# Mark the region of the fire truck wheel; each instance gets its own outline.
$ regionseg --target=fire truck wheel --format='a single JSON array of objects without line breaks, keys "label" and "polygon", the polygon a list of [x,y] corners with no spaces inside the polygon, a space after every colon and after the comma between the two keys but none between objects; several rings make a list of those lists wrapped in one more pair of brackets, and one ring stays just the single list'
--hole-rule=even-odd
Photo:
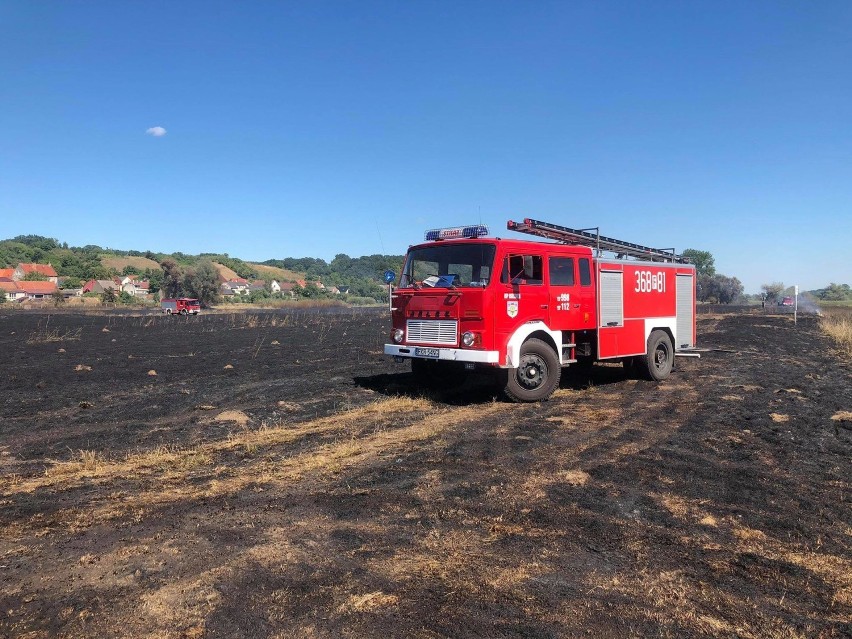
[{"label": "fire truck wheel", "polygon": [[521,346],[519,365],[517,369],[509,369],[504,392],[509,399],[518,402],[530,402],[546,400],[558,387],[561,374],[561,367],[554,349],[544,342],[532,337]]},{"label": "fire truck wheel", "polygon": [[649,337],[647,354],[643,359],[641,369],[647,379],[654,381],[660,381],[669,377],[673,367],[674,355],[674,351],[670,337],[665,331],[659,330],[653,330]]}]

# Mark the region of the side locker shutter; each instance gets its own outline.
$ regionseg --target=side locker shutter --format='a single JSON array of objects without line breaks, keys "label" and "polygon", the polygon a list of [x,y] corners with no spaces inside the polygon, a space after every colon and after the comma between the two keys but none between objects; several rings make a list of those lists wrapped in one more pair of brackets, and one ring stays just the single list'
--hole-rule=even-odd
[{"label": "side locker shutter", "polygon": [[694,322],[693,313],[693,293],[694,291],[692,275],[682,275],[678,274],[676,277],[676,332],[677,330],[675,349],[686,347],[690,347],[694,346],[693,339],[693,326]]},{"label": "side locker shutter", "polygon": [[601,271],[600,276],[600,323],[600,327],[623,326],[623,273],[612,271]]}]

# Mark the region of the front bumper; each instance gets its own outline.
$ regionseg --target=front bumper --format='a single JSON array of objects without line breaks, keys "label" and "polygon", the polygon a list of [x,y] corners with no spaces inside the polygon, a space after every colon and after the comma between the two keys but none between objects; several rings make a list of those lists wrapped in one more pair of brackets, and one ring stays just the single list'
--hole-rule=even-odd
[{"label": "front bumper", "polygon": [[[437,348],[439,354],[438,359],[444,361],[448,361],[469,362],[487,364],[498,364],[499,360],[499,351],[493,351],[471,350],[466,349],[450,348]],[[436,359],[432,357],[424,357],[415,355],[415,346],[391,344],[385,344],[384,349],[385,355],[408,358]]]}]

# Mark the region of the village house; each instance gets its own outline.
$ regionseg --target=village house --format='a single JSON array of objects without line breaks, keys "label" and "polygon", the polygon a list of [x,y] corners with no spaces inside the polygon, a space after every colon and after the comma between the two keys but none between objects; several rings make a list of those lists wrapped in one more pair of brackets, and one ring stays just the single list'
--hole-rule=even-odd
[{"label": "village house", "polygon": [[296,284],[300,286],[301,288],[305,288],[308,284],[313,284],[317,289],[321,290],[325,290],[326,288],[322,282],[320,281],[307,282],[307,281],[303,279],[298,279],[300,280],[296,280]]},{"label": "village house", "polygon": [[295,294],[294,289],[296,285],[295,283],[287,282],[281,282],[278,287],[278,291],[282,296],[287,297],[294,298]]},{"label": "village house", "polygon": [[58,289],[56,283],[51,281],[19,281],[17,284],[18,288],[24,292],[27,300],[40,300],[51,297]]},{"label": "village house", "polygon": [[99,280],[93,279],[86,282],[82,287],[82,294],[89,293],[95,293],[102,294],[108,289],[112,289],[116,294],[119,292],[120,288],[118,284],[112,280]]},{"label": "village house", "polygon": [[220,293],[223,297],[232,298],[235,296],[248,296],[251,291],[251,286],[247,279],[241,278],[234,278],[223,282],[220,286]]},{"label": "village house", "polygon": [[0,290],[5,291],[6,299],[11,301],[42,300],[50,297],[58,290],[57,286],[54,282],[46,281],[0,281]]},{"label": "village house", "polygon": [[50,263],[46,265],[33,263],[29,264],[20,262],[14,270],[12,279],[16,281],[23,281],[27,275],[33,273],[37,273],[47,278],[47,280],[55,285],[58,283],[58,275]]},{"label": "village house", "polygon": [[141,280],[135,275],[128,275],[126,276],[113,278],[113,280],[118,287],[119,292],[125,292],[134,297],[144,297],[148,295],[150,290],[150,283],[146,280]]},{"label": "village house", "polygon": [[18,288],[17,283],[9,279],[5,278],[0,281],[0,289],[5,295],[5,299],[8,301],[20,301],[26,297],[26,293]]}]

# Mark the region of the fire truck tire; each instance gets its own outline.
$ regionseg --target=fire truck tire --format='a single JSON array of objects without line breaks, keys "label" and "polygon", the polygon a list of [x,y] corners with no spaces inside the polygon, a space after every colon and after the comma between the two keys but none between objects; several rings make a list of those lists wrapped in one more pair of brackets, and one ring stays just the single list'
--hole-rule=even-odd
[{"label": "fire truck tire", "polygon": [[673,367],[674,357],[674,351],[670,337],[664,330],[653,330],[649,336],[647,354],[641,361],[640,368],[645,378],[654,381],[661,381],[669,377]]},{"label": "fire truck tire", "polygon": [[515,369],[508,369],[504,393],[511,400],[517,402],[532,402],[546,400],[558,387],[561,374],[561,365],[553,348],[541,340],[534,338],[530,338],[521,345],[519,367]]}]

